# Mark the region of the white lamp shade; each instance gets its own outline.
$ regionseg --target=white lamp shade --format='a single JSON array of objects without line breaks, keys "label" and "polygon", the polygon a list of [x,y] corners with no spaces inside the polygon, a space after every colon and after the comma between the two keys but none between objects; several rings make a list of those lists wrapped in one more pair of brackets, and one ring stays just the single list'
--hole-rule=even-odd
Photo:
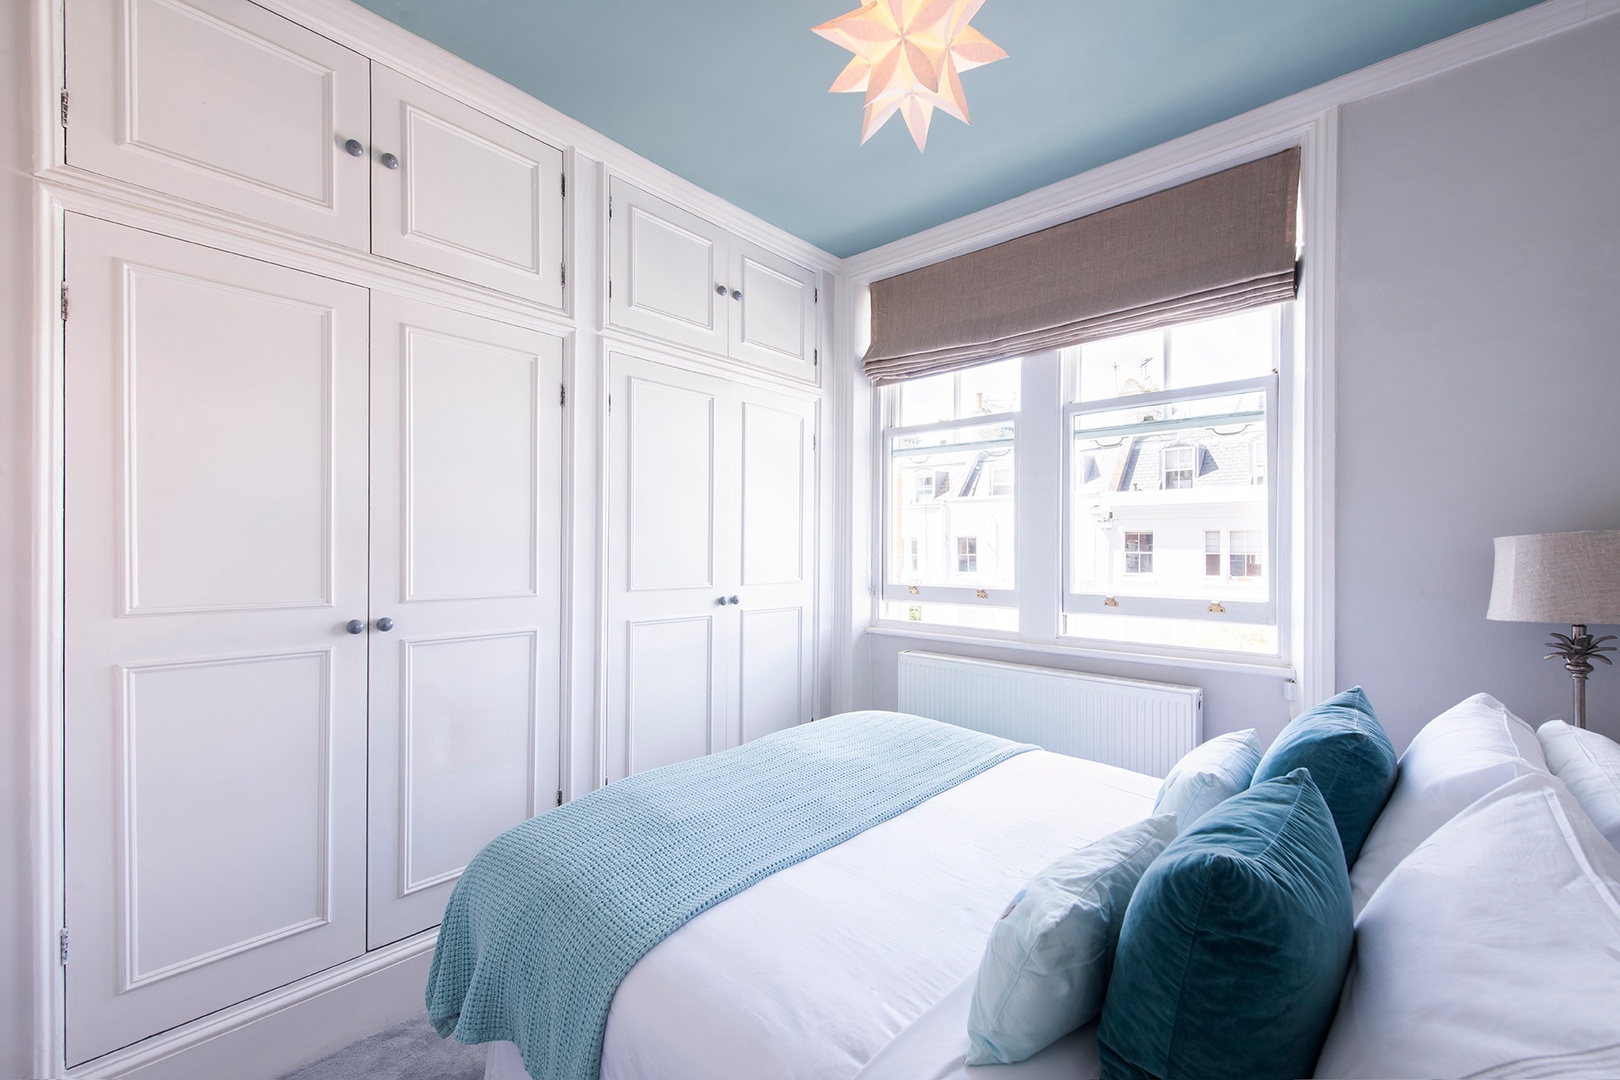
[{"label": "white lamp shade", "polygon": [[1578,532],[1496,537],[1494,575],[1487,616],[1490,620],[1570,624],[1620,624],[1620,531],[1586,531]]}]

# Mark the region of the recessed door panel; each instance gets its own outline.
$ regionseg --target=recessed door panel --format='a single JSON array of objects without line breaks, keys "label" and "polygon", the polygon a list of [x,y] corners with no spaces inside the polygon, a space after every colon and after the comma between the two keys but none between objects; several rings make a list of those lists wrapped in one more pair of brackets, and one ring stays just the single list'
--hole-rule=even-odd
[{"label": "recessed door panel", "polygon": [[794,725],[808,719],[802,702],[806,696],[803,681],[808,668],[804,624],[805,610],[799,607],[745,610],[741,613],[740,656],[739,741],[745,742]]},{"label": "recessed door panel", "polygon": [[368,945],[375,948],[438,924],[458,875],[469,859],[500,832],[554,805],[560,782],[560,671],[562,340],[538,330],[375,292],[372,297],[371,529],[370,716]]},{"label": "recessed door panel", "polygon": [[535,799],[531,740],[535,731],[534,633],[417,642],[407,645],[402,723],[406,732],[405,786],[400,808],[405,839],[401,891],[406,894],[452,879],[492,837],[528,818]]},{"label": "recessed door panel", "polygon": [[534,595],[536,585],[536,508],[535,459],[539,355],[406,326],[404,387],[408,568],[407,599],[414,600]]},{"label": "recessed door panel", "polygon": [[329,653],[312,652],[142,666],[124,670],[121,763],[125,831],[122,938],[129,943],[121,987],[128,989],[323,923],[328,919],[329,833],[327,786],[332,769],[329,706]]},{"label": "recessed door panel", "polygon": [[807,381],[816,381],[816,273],[744,240],[732,238],[731,274],[737,294],[730,322],[730,355],[737,359]]},{"label": "recessed door panel", "polygon": [[129,317],[122,375],[122,411],[127,433],[121,455],[127,490],[128,611],[145,613],[327,605],[331,600],[334,331],[328,306],[297,301],[278,290],[246,289],[131,263],[123,268],[120,283]]},{"label": "recessed door panel", "polygon": [[710,674],[714,665],[713,619],[709,617],[628,623],[627,652],[627,775],[705,755],[713,748],[714,696]]},{"label": "recessed door panel", "polygon": [[629,572],[629,588],[637,591],[712,587],[715,580],[715,519],[716,401],[711,394],[650,379],[630,378],[628,385],[628,476],[628,534],[625,538]]},{"label": "recessed door panel", "polygon": [[373,139],[373,248],[378,254],[560,308],[564,305],[562,152],[451,98],[379,65],[372,77]]},{"label": "recessed door panel", "polygon": [[345,624],[367,618],[367,292],[357,287],[70,213],[64,242],[74,303],[66,332],[64,767],[67,891],[73,958],[67,981],[67,1061],[73,1065],[357,956],[364,950],[366,734],[366,642]]},{"label": "recessed door panel", "polygon": [[715,225],[615,178],[611,183],[612,215],[610,220],[609,269],[610,280],[609,321],[616,326],[702,350],[724,354],[727,341],[727,320],[734,286],[727,281],[726,233]]},{"label": "recessed door panel", "polygon": [[69,163],[183,198],[356,248],[368,246],[366,161],[344,152],[345,141],[369,138],[367,59],[252,4],[210,0],[71,0],[66,17],[70,79]]},{"label": "recessed door panel", "polygon": [[807,454],[809,445],[806,416],[796,410],[782,410],[757,402],[743,402],[741,409],[742,528],[741,579],[743,585],[798,583],[807,579],[807,516],[809,511]]},{"label": "recessed door panel", "polygon": [[610,355],[608,526],[604,555],[608,569],[605,779],[616,780],[634,772],[724,748],[732,739],[726,718],[732,706],[736,616],[732,549],[736,532],[729,525],[734,504],[735,424],[728,385],[718,378],[626,355]]}]

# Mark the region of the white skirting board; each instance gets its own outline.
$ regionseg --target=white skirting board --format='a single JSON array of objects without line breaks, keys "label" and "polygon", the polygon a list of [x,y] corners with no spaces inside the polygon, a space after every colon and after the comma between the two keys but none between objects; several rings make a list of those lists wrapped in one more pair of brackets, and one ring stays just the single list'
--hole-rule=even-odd
[{"label": "white skirting board", "polygon": [[142,1042],[86,1064],[65,1074],[74,1080],[272,1080],[358,1040],[421,1013],[437,931],[430,931]]},{"label": "white skirting board", "polygon": [[908,650],[898,660],[898,709],[1021,742],[1033,743],[1051,751],[1093,760],[1163,777],[1180,757],[1202,741],[1202,688],[1111,677],[1059,669]]}]

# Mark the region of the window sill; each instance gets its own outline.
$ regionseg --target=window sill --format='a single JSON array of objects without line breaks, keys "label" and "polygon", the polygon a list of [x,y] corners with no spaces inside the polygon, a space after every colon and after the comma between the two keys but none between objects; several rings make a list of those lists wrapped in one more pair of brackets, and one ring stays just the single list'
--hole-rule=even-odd
[{"label": "window sill", "polygon": [[877,636],[914,639],[921,641],[946,642],[1037,654],[1095,659],[1148,666],[1220,671],[1297,681],[1297,673],[1291,664],[1274,657],[1235,658],[1191,651],[1138,649],[1123,645],[1111,647],[1092,644],[1025,641],[1012,635],[1000,636],[972,630],[957,632],[941,627],[920,628],[913,624],[879,620],[865,628],[865,633]]}]

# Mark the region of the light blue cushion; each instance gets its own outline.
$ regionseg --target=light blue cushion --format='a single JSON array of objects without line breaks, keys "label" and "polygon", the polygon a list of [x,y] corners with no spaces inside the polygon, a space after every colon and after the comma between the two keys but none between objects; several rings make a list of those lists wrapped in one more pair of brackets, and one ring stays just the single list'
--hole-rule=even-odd
[{"label": "light blue cushion", "polygon": [[1353,929],[1348,875],[1331,813],[1307,770],[1301,769],[1229,798],[1180,835],[1146,872],[1127,910],[1099,1028],[1099,1051],[1105,1079],[1309,1077],[1336,1009],[1350,957]]},{"label": "light blue cushion", "polygon": [[1357,686],[1301,714],[1288,724],[1263,757],[1253,776],[1254,785],[1285,775],[1299,768],[1308,768],[1332,814],[1340,838],[1347,867],[1354,866],[1367,837],[1394,788],[1397,772],[1397,755],[1362,688]]},{"label": "light blue cushion", "polygon": [[1175,814],[1181,831],[1187,829],[1205,813],[1226,799],[1248,788],[1256,768],[1261,760],[1261,746],[1256,730],[1248,730],[1220,735],[1201,744],[1180,759],[1164,779],[1155,804],[1154,814]]},{"label": "light blue cushion", "polygon": [[965,1062],[973,1065],[1021,1062],[1099,1014],[1119,931],[1131,895],[1144,871],[1177,834],[1175,820],[1161,815],[1132,824],[1047,866],[1020,891],[992,929],[979,972],[969,1017],[970,1050]]}]

